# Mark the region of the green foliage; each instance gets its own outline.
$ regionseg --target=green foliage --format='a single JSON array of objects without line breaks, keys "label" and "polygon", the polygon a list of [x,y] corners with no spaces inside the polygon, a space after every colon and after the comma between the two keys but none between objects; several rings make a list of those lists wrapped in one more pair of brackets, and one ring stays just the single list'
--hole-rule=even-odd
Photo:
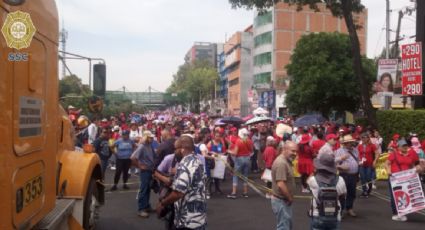
[{"label": "green foliage", "polygon": [[81,79],[77,77],[79,76],[73,75],[68,75],[70,76],[65,76],[63,79],[59,80],[59,97],[71,96],[73,95],[74,96],[78,95],[79,96],[84,95],[88,95],[90,94],[90,90],[88,86],[87,85],[83,85]]},{"label": "green foliage", "polygon": [[[352,66],[352,54],[350,41],[348,35],[337,33],[318,33],[303,36],[298,42],[291,58],[291,63],[286,66],[289,76],[291,76],[291,83],[287,92],[286,103],[290,111],[294,113],[301,114],[314,111],[319,111],[324,115],[328,115],[330,111],[334,110],[338,112],[349,111],[354,112],[361,106],[360,89],[360,85],[358,80],[355,76]],[[365,58],[363,58],[363,65],[368,82],[370,88],[376,75],[376,68],[373,61]]]},{"label": "green foliage", "polygon": [[[305,6],[309,6],[312,9],[319,11],[318,4],[321,3],[325,3],[327,8],[331,11],[334,16],[339,16],[339,17],[343,15],[342,8],[341,0],[229,0],[233,8],[241,8],[243,7],[249,9],[255,8],[261,11],[271,7],[279,2],[283,2],[296,5],[299,11]],[[360,0],[347,0],[352,2],[352,12],[361,12],[364,8]]]},{"label": "green foliage", "polygon": [[385,143],[388,143],[394,134],[397,133],[401,136],[408,136],[411,131],[419,135],[420,139],[425,138],[425,110],[389,110],[385,111],[377,111],[378,128],[381,134],[384,139]]},{"label": "green foliage", "polygon": [[368,119],[365,117],[358,117],[360,118],[355,118],[354,123],[355,125],[359,125],[363,127],[367,127],[369,126]]},{"label": "green foliage", "polygon": [[172,103],[191,104],[193,109],[195,106],[195,112],[199,112],[199,102],[202,100],[211,98],[214,92],[214,88],[215,84],[218,79],[218,71],[207,62],[195,62],[194,64],[186,63],[180,66],[178,72],[173,77],[173,81],[166,91],[168,94],[177,93],[178,96],[175,101],[173,98],[169,97],[169,102]]}]

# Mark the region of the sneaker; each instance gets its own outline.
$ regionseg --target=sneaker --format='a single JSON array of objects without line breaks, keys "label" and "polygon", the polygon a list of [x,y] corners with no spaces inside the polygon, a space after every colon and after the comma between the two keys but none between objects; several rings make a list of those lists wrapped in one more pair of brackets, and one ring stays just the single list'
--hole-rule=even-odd
[{"label": "sneaker", "polygon": [[209,200],[211,198],[210,195],[206,195],[206,199]]},{"label": "sneaker", "polygon": [[111,168],[110,169],[114,171],[116,170],[116,167],[115,166],[111,166]]},{"label": "sneaker", "polygon": [[110,189],[110,191],[116,191],[117,190],[117,186],[115,185],[113,185]]},{"label": "sneaker", "polygon": [[129,190],[130,188],[126,185],[128,184],[124,184],[123,187],[124,190]]},{"label": "sneaker", "polygon": [[138,214],[138,216],[144,218],[148,218],[149,217],[149,213],[145,211],[139,211]]},{"label": "sneaker", "polygon": [[373,191],[374,190],[378,189],[377,188],[377,187],[374,183],[372,186]]},{"label": "sneaker", "polygon": [[236,199],[237,198],[236,194],[230,194],[226,196],[228,197],[226,198],[232,199]]},{"label": "sneaker", "polygon": [[302,188],[302,193],[311,193],[309,192],[311,191],[306,188]]},{"label": "sneaker", "polygon": [[356,213],[351,209],[347,211],[347,214],[352,217],[357,217]]},{"label": "sneaker", "polygon": [[363,193],[359,196],[362,198],[367,198],[370,196],[366,193]]},{"label": "sneaker", "polygon": [[407,221],[407,217],[405,216],[403,216],[393,215],[392,218],[393,221],[398,221],[403,222]]},{"label": "sneaker", "polygon": [[246,193],[245,193],[241,195],[243,196],[241,197],[248,198],[248,194]]}]

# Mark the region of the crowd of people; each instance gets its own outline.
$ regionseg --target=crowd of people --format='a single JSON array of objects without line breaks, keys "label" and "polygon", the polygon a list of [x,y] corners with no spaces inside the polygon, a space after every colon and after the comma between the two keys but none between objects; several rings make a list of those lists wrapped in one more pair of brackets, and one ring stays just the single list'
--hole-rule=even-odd
[{"label": "crowd of people", "polygon": [[[158,216],[166,220],[167,229],[206,229],[206,200],[224,194],[220,186],[222,178],[216,178],[212,175],[218,156],[228,156],[226,166],[231,167],[232,187],[227,199],[248,198],[249,181],[245,180],[251,172],[271,171],[271,179],[265,184],[269,189],[266,196],[271,202],[271,207],[276,217],[278,229],[292,229],[292,205],[296,190],[293,166],[296,158],[296,168],[300,175],[301,186],[300,192],[312,195],[312,203],[310,212],[312,229],[338,229],[339,223],[344,216],[356,217],[354,206],[357,185],[361,185],[362,189],[361,197],[367,199],[373,190],[376,177],[375,167],[379,158],[384,151],[388,151],[389,155],[386,165],[389,174],[416,167],[418,172],[425,171],[424,142],[420,142],[418,136],[413,134],[405,138],[395,134],[388,146],[383,146],[383,140],[377,130],[367,130],[362,126],[339,125],[330,122],[306,127],[294,127],[291,132],[286,132],[280,135],[276,133],[276,128],[283,123],[289,127],[293,126],[291,119],[283,121],[268,121],[247,126],[242,123],[218,123],[206,115],[184,114],[175,114],[170,111],[152,112],[142,115],[134,113],[126,115],[122,113],[114,117],[90,120],[84,116],[74,117],[76,132],[76,146],[82,147],[86,144],[92,144],[101,161],[104,176],[108,167],[115,170],[111,191],[116,191],[122,175],[122,189],[130,189],[127,185],[130,174],[139,174],[140,186],[138,194],[138,216],[148,218],[151,212],[156,211]],[[406,221],[407,217],[398,215],[391,192],[393,221]],[[150,202],[151,189],[160,195],[155,209]],[[242,178],[242,191],[238,191],[241,178]]]}]

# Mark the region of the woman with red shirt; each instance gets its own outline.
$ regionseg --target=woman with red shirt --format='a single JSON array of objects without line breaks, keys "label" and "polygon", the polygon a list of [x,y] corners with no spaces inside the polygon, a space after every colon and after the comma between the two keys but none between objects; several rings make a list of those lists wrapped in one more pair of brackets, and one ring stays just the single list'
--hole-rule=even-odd
[{"label": "woman with red shirt", "polygon": [[307,182],[308,177],[313,173],[314,169],[313,162],[313,158],[314,158],[312,149],[309,145],[310,139],[311,141],[311,136],[308,134],[303,134],[299,143],[298,162],[298,172],[299,172],[301,176],[302,190],[303,193],[309,193]]},{"label": "woman with red shirt", "polygon": [[[263,161],[264,159],[266,169],[267,169],[271,170],[273,163],[277,156],[277,152],[275,148],[275,138],[272,136],[268,136],[266,142],[266,147],[263,154]],[[267,186],[270,190],[272,187],[272,183],[271,181],[267,181]],[[266,194],[266,198],[271,198],[271,194]]]},{"label": "woman with red shirt", "polygon": [[[410,149],[406,141],[400,140],[398,144],[400,150],[394,150],[390,154],[386,163],[386,167],[388,174],[390,177],[392,173],[396,173],[402,171],[414,168],[417,161],[419,161],[419,157],[413,149]],[[391,201],[392,215],[392,220],[397,221],[407,221],[407,216],[398,216],[392,191],[391,184],[389,184],[390,193]],[[389,182],[390,183],[390,179]]]},{"label": "woman with red shirt", "polygon": [[[234,168],[236,172],[241,174],[246,177],[248,177],[249,170],[250,164],[250,158],[253,153],[253,143],[248,137],[249,133],[247,129],[245,128],[239,130],[238,134],[239,138],[236,142],[233,149],[228,150],[234,159],[234,164],[235,164]],[[232,199],[236,199],[236,193],[238,182],[238,177],[235,175],[233,175],[233,180],[232,193],[227,196],[227,197]],[[249,196],[247,195],[248,189],[248,184],[244,181],[243,188],[243,197],[247,198]]]}]

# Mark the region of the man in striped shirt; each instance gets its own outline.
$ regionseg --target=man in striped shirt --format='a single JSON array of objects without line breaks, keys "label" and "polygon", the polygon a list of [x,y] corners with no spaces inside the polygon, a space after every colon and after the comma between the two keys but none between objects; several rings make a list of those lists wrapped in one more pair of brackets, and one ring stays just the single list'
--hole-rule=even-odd
[{"label": "man in striped shirt", "polygon": [[335,153],[335,161],[341,177],[344,179],[346,186],[347,190],[347,194],[345,199],[341,200],[341,211],[346,210],[348,215],[355,217],[357,216],[353,210],[353,206],[356,195],[356,184],[357,184],[359,168],[358,153],[356,146],[357,144],[355,139],[350,135],[345,135],[342,139],[341,143],[342,145]]}]

